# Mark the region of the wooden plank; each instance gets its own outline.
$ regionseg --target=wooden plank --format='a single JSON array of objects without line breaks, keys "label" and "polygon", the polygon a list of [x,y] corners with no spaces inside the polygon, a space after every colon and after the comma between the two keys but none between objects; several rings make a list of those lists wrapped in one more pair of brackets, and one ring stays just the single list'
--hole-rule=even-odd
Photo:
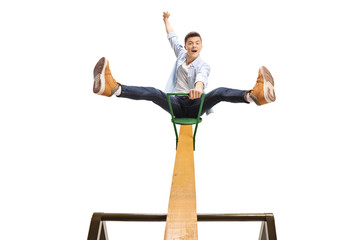
[{"label": "wooden plank", "polygon": [[171,189],[165,233],[165,240],[198,240],[197,220],[196,201],[195,178],[194,162],[193,141],[193,136],[192,125],[181,125],[176,155]]}]

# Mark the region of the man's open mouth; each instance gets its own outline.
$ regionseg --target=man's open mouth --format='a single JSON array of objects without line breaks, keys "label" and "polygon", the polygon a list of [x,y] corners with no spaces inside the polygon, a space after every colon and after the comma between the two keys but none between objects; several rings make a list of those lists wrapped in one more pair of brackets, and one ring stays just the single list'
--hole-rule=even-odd
[{"label": "man's open mouth", "polygon": [[195,50],[191,50],[192,53],[196,53],[197,52],[196,48]]}]

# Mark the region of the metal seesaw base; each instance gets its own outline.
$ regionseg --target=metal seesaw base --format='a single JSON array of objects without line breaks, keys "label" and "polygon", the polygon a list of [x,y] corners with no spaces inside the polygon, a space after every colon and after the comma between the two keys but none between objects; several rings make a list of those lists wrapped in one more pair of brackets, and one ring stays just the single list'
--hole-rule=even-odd
[{"label": "metal seesaw base", "polygon": [[[88,240],[109,240],[106,225],[106,221],[123,221],[146,222],[162,222],[166,221],[167,214],[129,214],[109,213],[95,212],[92,217],[88,236]],[[272,213],[265,213],[261,214],[197,214],[197,221],[212,222],[235,221],[258,221],[262,222],[259,236],[259,240],[277,240],[274,216]]]}]

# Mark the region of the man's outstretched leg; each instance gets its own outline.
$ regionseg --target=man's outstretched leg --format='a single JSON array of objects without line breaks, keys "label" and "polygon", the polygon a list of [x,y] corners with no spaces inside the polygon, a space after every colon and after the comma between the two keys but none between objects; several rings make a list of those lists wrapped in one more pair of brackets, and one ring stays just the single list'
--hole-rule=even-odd
[{"label": "man's outstretched leg", "polygon": [[[113,77],[110,70],[109,63],[110,62],[104,57],[99,60],[94,69],[94,81],[93,92],[97,94],[109,97],[113,95],[120,97],[127,98],[135,100],[144,100],[151,101],[169,113],[170,113],[169,105],[166,94],[162,91],[152,87],[143,87],[131,86],[123,85],[117,82]],[[183,110],[181,106],[180,99],[175,96],[170,96],[170,100],[172,105],[174,115],[178,117],[183,117]]]},{"label": "man's outstretched leg", "polygon": [[[241,90],[221,87],[213,90],[206,95],[202,111],[202,114],[209,111],[213,107],[217,104],[223,101],[225,102],[238,103],[247,103],[254,102],[258,105],[262,105],[273,102],[276,100],[274,88],[274,81],[270,71],[264,66],[259,69],[258,77],[255,85],[253,89],[249,90]],[[191,110],[192,116],[197,112],[200,105],[200,101],[201,100],[197,99],[192,106]]]},{"label": "man's outstretched leg", "polygon": [[256,84],[252,90],[250,90],[246,96],[248,102],[249,101],[248,96],[258,105],[262,105],[273,102],[276,100],[275,92],[274,87],[274,81],[272,76],[270,72],[266,67],[262,66],[259,70],[258,76]]}]

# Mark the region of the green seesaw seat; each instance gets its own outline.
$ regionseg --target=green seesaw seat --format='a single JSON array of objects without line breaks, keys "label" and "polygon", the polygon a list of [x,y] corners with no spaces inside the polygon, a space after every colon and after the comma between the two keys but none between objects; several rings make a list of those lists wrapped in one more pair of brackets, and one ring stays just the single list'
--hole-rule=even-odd
[{"label": "green seesaw seat", "polygon": [[171,120],[173,124],[176,137],[176,146],[177,148],[178,140],[178,135],[177,131],[176,124],[183,125],[192,125],[196,124],[195,130],[193,136],[193,148],[195,151],[195,140],[198,124],[199,123],[202,121],[201,114],[205,96],[205,94],[202,94],[201,98],[201,102],[197,118],[178,118],[174,117],[173,111],[170,99],[170,96],[174,95],[181,96],[187,96],[190,94],[186,93],[169,93],[167,94],[167,98],[169,105],[169,107],[172,119]]}]

